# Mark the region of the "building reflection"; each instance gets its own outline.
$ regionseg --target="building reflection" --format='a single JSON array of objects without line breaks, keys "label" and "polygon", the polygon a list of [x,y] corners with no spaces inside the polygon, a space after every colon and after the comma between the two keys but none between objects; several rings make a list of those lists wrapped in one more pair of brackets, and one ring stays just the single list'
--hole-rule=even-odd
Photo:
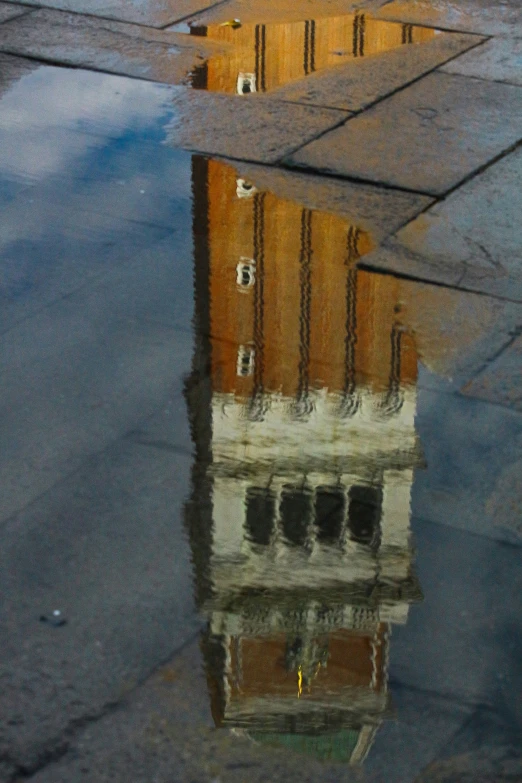
[{"label": "building reflection", "polygon": [[231,51],[212,57],[193,72],[192,83],[195,88],[243,94],[268,91],[311,74],[355,59],[387,52],[402,46],[432,40],[438,33],[436,29],[376,19],[362,12],[348,15],[295,22],[235,25],[219,24],[191,27],[191,34],[231,45]]},{"label": "building reflection", "polygon": [[413,570],[410,534],[410,493],[419,451],[414,425],[417,367],[415,340],[401,317],[401,281],[355,269],[355,262],[373,247],[372,237],[359,225],[259,190],[224,163],[196,157],[193,162],[196,319],[197,340],[192,374],[185,387],[195,449],[193,491],[186,516],[193,554],[197,602],[209,623],[202,642],[215,723],[244,732],[256,740],[308,752],[319,758],[362,762],[378,727],[390,710],[387,681],[391,626],[406,623],[409,605],[422,597]]}]

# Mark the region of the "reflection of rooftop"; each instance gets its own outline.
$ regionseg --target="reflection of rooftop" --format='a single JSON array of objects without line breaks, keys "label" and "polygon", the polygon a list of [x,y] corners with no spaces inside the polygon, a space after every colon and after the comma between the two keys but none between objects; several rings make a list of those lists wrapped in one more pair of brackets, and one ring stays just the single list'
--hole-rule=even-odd
[{"label": "reflection of rooftop", "polygon": [[347,15],[287,22],[214,24],[204,25],[193,24],[190,29],[191,35],[203,37],[231,45],[230,51],[210,58],[192,73],[192,84],[195,88],[243,94],[268,91],[316,72],[360,58],[379,54],[404,46],[430,40],[438,33],[435,29],[380,20],[364,13],[355,13]]}]

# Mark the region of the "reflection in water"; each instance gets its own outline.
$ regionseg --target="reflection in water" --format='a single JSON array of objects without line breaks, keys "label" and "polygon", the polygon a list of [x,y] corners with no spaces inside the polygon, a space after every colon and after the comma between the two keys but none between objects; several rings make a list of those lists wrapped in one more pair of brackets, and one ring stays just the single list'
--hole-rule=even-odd
[{"label": "reflection in water", "polygon": [[417,357],[414,341],[401,317],[401,281],[356,270],[354,264],[373,245],[371,236],[360,226],[258,190],[225,164],[195,157],[193,164],[197,347],[187,397],[196,452],[192,500],[187,506],[187,523],[192,544],[198,604],[209,621],[203,644],[215,724],[243,731],[255,740],[301,750],[321,758],[360,762],[365,758],[379,723],[389,712],[387,677],[391,624],[406,622],[409,604],[422,596],[412,569],[409,521],[411,485],[419,451],[414,427]]},{"label": "reflection in water", "polygon": [[192,73],[192,86],[196,88],[243,94],[268,91],[311,74],[355,59],[386,52],[401,46],[430,40],[438,34],[436,29],[375,19],[363,12],[349,15],[296,22],[261,24],[248,24],[237,27],[220,24],[190,27],[190,33],[233,45],[231,51],[211,58]]}]

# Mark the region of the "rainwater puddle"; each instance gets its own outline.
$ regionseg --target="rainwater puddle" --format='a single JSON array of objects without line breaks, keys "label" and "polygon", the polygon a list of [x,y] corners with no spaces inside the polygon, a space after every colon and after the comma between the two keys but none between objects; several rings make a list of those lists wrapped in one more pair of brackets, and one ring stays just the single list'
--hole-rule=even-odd
[{"label": "rainwater puddle", "polygon": [[[430,41],[440,34],[439,29],[379,20],[363,12],[343,16],[305,20],[301,22],[243,24],[239,19],[210,25],[187,25],[191,35],[230,45],[231,51],[210,58],[194,70],[190,77],[193,88],[244,95],[259,92],[267,92],[320,71],[366,57],[380,55],[401,47]],[[171,29],[180,32],[188,32],[179,26]]]},{"label": "rainwater puddle", "polygon": [[[516,305],[363,269],[365,259],[400,220],[377,189],[328,182],[267,167],[236,165],[174,149],[166,143],[170,92],[149,84],[98,74],[41,67],[10,83],[0,99],[0,195],[2,199],[0,271],[3,450],[0,462],[4,489],[1,509],[4,531],[2,580],[8,621],[2,664],[14,682],[45,669],[42,697],[27,697],[25,732],[35,747],[47,741],[42,715],[51,709],[53,737],[68,721],[119,697],[130,675],[141,682],[203,623],[198,666],[207,676],[169,677],[185,695],[182,723],[232,729],[236,740],[287,749],[327,762],[362,765],[361,780],[413,781],[441,749],[466,753],[489,742],[512,743],[520,730],[520,531],[513,513],[522,422],[515,412],[458,394],[463,381],[505,342],[517,317]],[[69,622],[58,633],[35,621],[44,607],[62,606]],[[367,39],[367,47],[402,45],[403,26]],[[230,72],[233,91],[237,67],[253,73],[262,65],[239,59]],[[345,28],[337,23],[340,47],[349,45],[353,17]],[[225,33],[253,36],[255,27]],[[290,26],[293,35],[305,36],[303,25]],[[126,720],[124,709],[110,721]]]}]

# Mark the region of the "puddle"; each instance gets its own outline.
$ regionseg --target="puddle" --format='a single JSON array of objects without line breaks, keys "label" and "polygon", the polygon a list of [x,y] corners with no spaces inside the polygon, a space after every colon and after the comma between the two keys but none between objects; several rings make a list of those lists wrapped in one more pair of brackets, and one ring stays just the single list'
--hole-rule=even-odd
[{"label": "puddle", "polygon": [[290,82],[347,62],[388,52],[400,47],[430,41],[439,34],[439,30],[415,25],[384,21],[362,12],[349,15],[296,22],[257,24],[225,23],[201,26],[194,24],[189,27],[190,34],[230,45],[232,51],[208,59],[191,74],[191,83],[194,88],[242,95],[273,90]]},{"label": "puddle", "polygon": [[[221,736],[363,767],[364,781],[413,781],[442,748],[470,753],[489,738],[510,743],[520,730],[520,540],[514,528],[498,525],[499,508],[509,520],[522,428],[515,412],[458,395],[460,385],[508,336],[521,313],[510,303],[372,272],[359,267],[387,232],[368,207],[368,189],[359,185],[360,209],[346,215],[346,195],[302,191],[306,176],[258,166],[242,167],[173,149],[165,143],[170,115],[165,91],[138,81],[43,67],[11,85],[0,100],[2,243],[0,270],[3,451],[4,593],[13,608],[3,665],[14,684],[45,669],[45,683],[22,704],[32,746],[45,746],[44,716],[53,711],[52,736],[121,695],[132,671],[138,701],[147,690],[149,674],[191,638],[202,620],[201,657],[164,680],[163,688],[184,688],[183,713],[174,729],[215,725]],[[62,606],[68,625],[42,642],[45,624],[35,622],[40,606]],[[149,756],[120,724],[134,708],[131,694],[127,704],[108,719]],[[90,729],[89,752],[94,752],[103,721]],[[171,707],[154,703],[154,717]],[[193,672],[205,670],[204,686]]]}]

